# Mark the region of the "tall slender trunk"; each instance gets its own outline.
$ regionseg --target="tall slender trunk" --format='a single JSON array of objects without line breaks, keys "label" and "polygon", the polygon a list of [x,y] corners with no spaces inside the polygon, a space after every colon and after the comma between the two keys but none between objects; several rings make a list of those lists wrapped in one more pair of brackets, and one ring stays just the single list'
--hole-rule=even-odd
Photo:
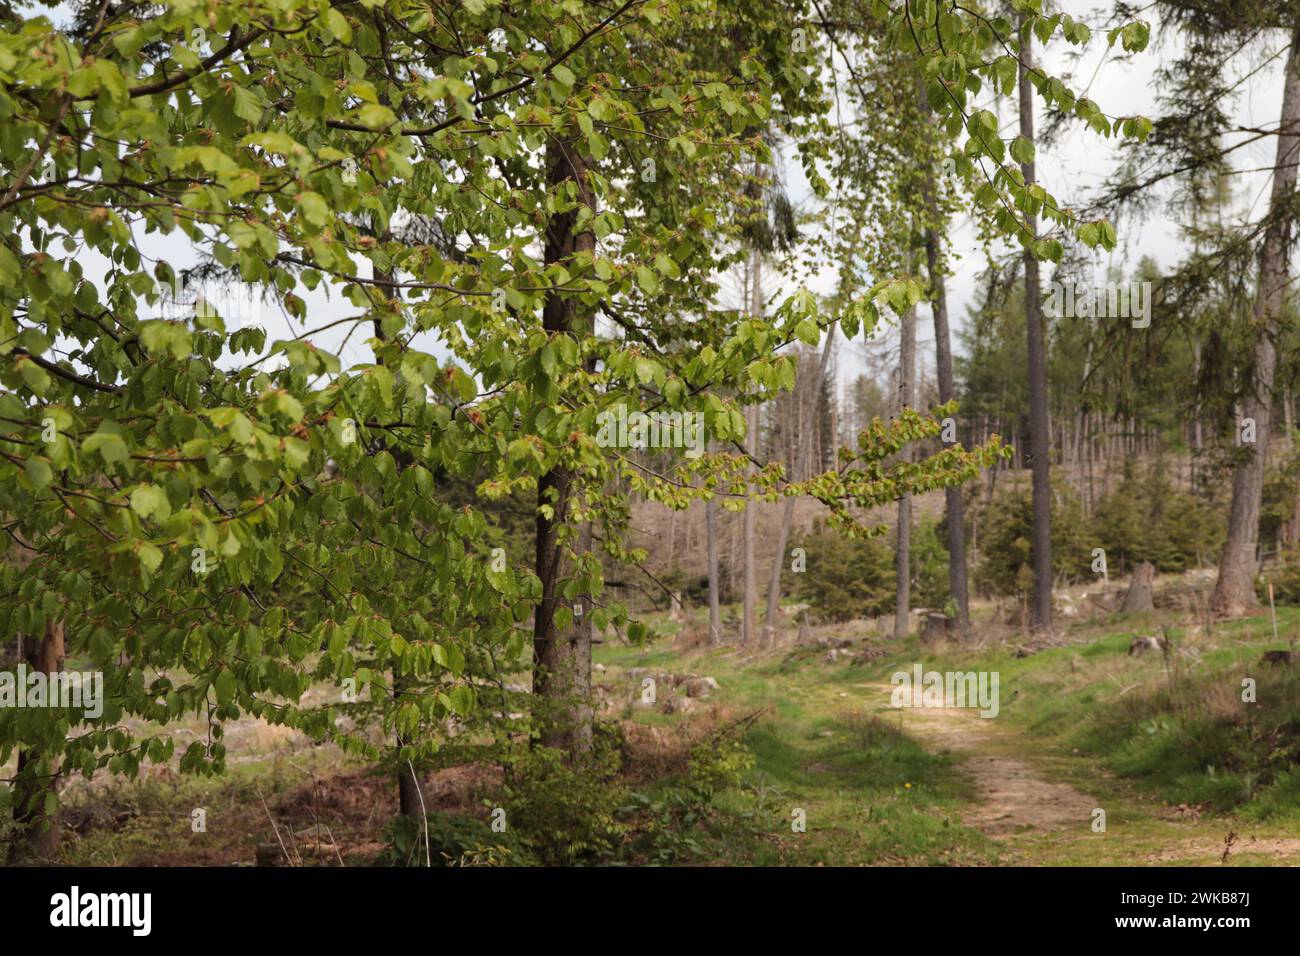
[{"label": "tall slender trunk", "polygon": [[[57,853],[60,841],[55,823],[46,813],[46,797],[57,792],[59,781],[58,767],[52,755],[45,764],[43,753],[36,749],[23,746],[19,749],[14,784],[14,822],[20,837],[11,846],[11,855],[16,859],[27,853],[39,859],[50,859]],[[53,675],[62,671],[65,654],[65,635],[63,622],[47,621],[42,639],[25,642],[23,658],[29,671]]]},{"label": "tall slender trunk", "polygon": [[[1203,448],[1203,429],[1201,417],[1200,400],[1198,396],[1195,401],[1193,428],[1193,448],[1192,465],[1190,471],[1190,484],[1193,491],[1198,487],[1198,468]],[[1194,339],[1193,344],[1194,372],[1194,381],[1199,382],[1201,373],[1201,345],[1199,339]]]},{"label": "tall slender trunk", "polygon": [[[782,575],[785,562],[785,552],[793,519],[796,501],[795,497],[787,497],[784,503],[782,517],[777,533],[776,548],[767,592],[764,634],[765,641],[774,642],[778,620]],[[835,326],[831,325],[816,371],[809,388],[809,424],[815,416],[835,339]],[[807,424],[799,430],[795,453],[792,457],[792,469],[802,464],[806,469],[814,468],[811,461],[814,429]],[[795,407],[801,411],[804,407],[797,390],[793,395]]]},{"label": "tall slender trunk", "polygon": [[[935,184],[931,173],[926,182],[926,198],[930,223],[926,231],[927,269],[931,292],[931,301],[936,347],[936,373],[940,404],[946,404],[956,397],[946,296],[946,286],[940,259],[939,238],[936,227],[939,214]],[[963,636],[970,630],[964,503],[961,486],[949,486],[945,490],[949,563],[949,579],[950,593],[956,609],[957,625]]]},{"label": "tall slender trunk", "polygon": [[[399,760],[396,769],[400,816],[417,820],[424,820],[424,810],[417,771],[412,764]],[[395,667],[392,673],[391,695],[394,701],[399,701],[407,689],[409,682]],[[386,337],[381,318],[377,317],[372,322],[375,339],[383,343]],[[393,282],[396,274],[391,270],[375,268],[375,277],[381,281]],[[394,736],[398,753],[411,742],[400,732]],[[376,354],[376,363],[383,365],[385,361],[382,354]],[[384,232],[378,237],[386,241],[391,238],[391,233]]]},{"label": "tall slender trunk", "polygon": [[[567,466],[557,465],[539,479],[536,525],[536,568],[543,592],[534,616],[533,692],[542,705],[539,724],[538,744],[579,753],[590,749],[592,737],[591,672],[592,627],[590,609],[581,597],[568,601],[559,594],[559,584],[574,565],[565,554],[570,547],[578,559],[592,552],[593,530],[588,521],[568,530],[581,476]],[[576,217],[583,204],[596,213],[598,204],[587,175],[587,163],[575,138],[553,139],[546,150],[551,189],[575,182],[579,207],[553,214],[546,228],[545,263],[567,263],[574,255],[595,250],[595,235],[589,228],[578,232]],[[543,310],[543,326],[549,333],[568,332],[582,339],[594,334],[594,313],[580,311],[575,301],[556,291],[547,295]],[[561,629],[556,620],[556,612],[565,605],[572,610],[571,624]],[[550,518],[541,508],[545,505],[552,509]]]},{"label": "tall slender trunk", "polygon": [[[1284,394],[1283,401],[1284,423],[1286,439],[1285,447],[1288,455],[1293,454],[1295,449],[1295,404],[1293,391],[1288,387]],[[1290,547],[1300,543],[1300,487],[1296,487],[1293,497],[1293,509],[1292,518],[1286,528],[1286,542]]]},{"label": "tall slender trunk", "polygon": [[1255,445],[1244,447],[1234,470],[1229,523],[1210,609],[1218,616],[1238,616],[1256,603],[1253,580],[1256,568],[1256,547],[1273,398],[1277,339],[1281,331],[1281,315],[1287,286],[1294,229],[1293,197],[1300,154],[1300,25],[1293,30],[1287,64],[1268,222],[1259,257],[1259,281],[1252,319],[1255,346],[1248,391],[1243,404],[1242,417],[1254,420]]},{"label": "tall slender trunk", "polygon": [[[1050,428],[1048,410],[1046,335],[1043,318],[1038,261],[1028,245],[1024,253],[1030,412],[1030,462],[1032,470],[1032,504],[1033,522],[1032,567],[1034,577],[1030,619],[1031,629],[1037,633],[1050,631],[1052,622],[1051,496],[1050,477]],[[1032,31],[1022,25],[1019,70],[1019,133],[1028,140],[1034,142],[1033,86],[1029,78],[1032,65]],[[1026,186],[1035,183],[1035,164],[1031,162],[1020,165]],[[1036,234],[1036,215],[1026,214],[1026,224],[1032,239]]]},{"label": "tall slender trunk", "polygon": [[[750,501],[746,506],[743,517],[743,581],[742,644],[753,646],[757,637],[757,579],[755,566],[756,502]],[[749,310],[751,315],[758,316],[763,314],[764,306],[762,287],[762,255],[756,248],[750,255],[750,295]],[[747,428],[746,447],[752,457],[757,458],[759,451],[759,412],[757,404],[749,404],[746,409],[746,424]],[[749,470],[751,474],[756,473],[756,467],[751,463]]]},{"label": "tall slender trunk", "polygon": [[[906,637],[910,629],[910,541],[912,502],[910,494],[904,494],[898,501],[896,537],[896,583],[897,595],[894,636],[900,639]],[[899,405],[900,411],[915,406],[915,308],[911,307],[903,314],[900,325]],[[904,461],[911,461],[911,445],[903,447],[899,457]]]},{"label": "tall slender trunk", "polygon": [[716,497],[711,497],[705,504],[706,524],[706,540],[708,575],[709,631],[709,645],[715,646],[721,643],[721,623],[718,533],[717,525],[719,506]]}]

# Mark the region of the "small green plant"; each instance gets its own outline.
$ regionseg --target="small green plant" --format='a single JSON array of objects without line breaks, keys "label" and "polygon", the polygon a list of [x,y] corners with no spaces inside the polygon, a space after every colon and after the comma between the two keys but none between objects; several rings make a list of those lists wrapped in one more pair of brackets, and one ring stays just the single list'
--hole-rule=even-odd
[{"label": "small green plant", "polygon": [[751,813],[728,814],[723,821],[716,801],[722,793],[739,787],[745,774],[754,766],[754,757],[741,738],[740,726],[748,726],[748,721],[725,729],[692,750],[684,778],[670,782],[656,794],[633,792],[620,812],[634,834],[624,853],[632,859],[661,864],[671,864],[702,858],[708,854],[706,838],[742,828],[748,837],[768,829],[768,821]]},{"label": "small green plant", "polygon": [[535,747],[511,752],[505,762],[506,779],[501,797],[507,828],[516,832],[522,845],[543,865],[553,865],[603,862],[611,857],[623,839],[623,829],[616,810],[626,802],[626,788],[616,779],[620,768],[621,738],[615,726],[598,723],[595,728],[592,749],[584,754],[571,754],[551,748]]},{"label": "small green plant", "polygon": [[[534,861],[515,833],[507,829],[496,833],[488,820],[466,815],[431,813],[423,825],[416,817],[398,817],[389,824],[389,849],[381,859],[386,865],[437,866],[526,866]],[[428,841],[427,856],[425,846],[426,832]]]}]

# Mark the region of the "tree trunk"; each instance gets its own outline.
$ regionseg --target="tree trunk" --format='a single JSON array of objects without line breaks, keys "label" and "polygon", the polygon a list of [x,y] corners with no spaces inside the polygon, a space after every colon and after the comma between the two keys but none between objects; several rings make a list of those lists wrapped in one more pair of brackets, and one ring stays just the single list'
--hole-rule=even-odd
[{"label": "tree trunk", "polygon": [[1247,394],[1243,406],[1243,418],[1254,419],[1255,445],[1244,447],[1234,470],[1229,522],[1211,607],[1214,614],[1225,617],[1238,616],[1257,603],[1254,592],[1257,538],[1273,397],[1277,339],[1281,331],[1281,314],[1287,286],[1294,227],[1293,198],[1300,158],[1300,27],[1293,32],[1287,63],[1268,224],[1259,257],[1259,282],[1252,320],[1255,347]]},{"label": "tree trunk", "polygon": [[1134,569],[1122,608],[1123,613],[1132,613],[1154,610],[1153,593],[1153,585],[1155,574],[1155,567],[1149,562],[1143,561]]},{"label": "tree trunk", "polygon": [[[946,285],[942,270],[936,221],[939,213],[932,174],[926,184],[926,199],[931,222],[926,231],[927,270],[931,289],[931,300],[936,348],[936,373],[940,404],[945,404],[956,398],[946,297]],[[956,609],[956,624],[961,635],[967,635],[970,630],[964,504],[961,486],[950,486],[945,489],[950,593]]]},{"label": "tree trunk", "polygon": [[[14,780],[14,823],[20,837],[11,845],[11,855],[16,859],[26,853],[38,859],[48,860],[54,857],[59,847],[59,833],[54,822],[46,814],[46,797],[57,792],[59,779],[55,758],[51,756],[49,765],[43,765],[40,751],[22,746],[18,751],[16,774]],[[63,622],[47,621],[42,640],[25,642],[23,658],[29,671],[53,675],[62,671],[65,654],[65,636]]]},{"label": "tree trunk", "polygon": [[709,646],[716,646],[721,643],[720,589],[718,535],[717,522],[719,507],[716,497],[712,497],[705,504],[706,520],[706,539],[708,574],[709,630]]},{"label": "tree trunk", "polygon": [[[557,465],[539,479],[536,525],[536,568],[543,592],[534,616],[533,694],[541,703],[538,744],[580,754],[590,749],[592,737],[591,672],[592,631],[590,609],[581,597],[568,602],[559,595],[559,584],[574,568],[565,551],[571,549],[579,559],[592,551],[593,531],[588,521],[565,533],[579,492],[579,475],[567,466]],[[587,164],[576,139],[554,140],[546,151],[551,189],[570,181],[576,183],[579,207],[552,215],[546,231],[545,263],[566,263],[576,254],[595,251],[595,234],[588,229],[578,233],[575,217],[583,204],[596,213],[598,205],[587,174]],[[549,332],[570,332],[580,339],[593,335],[594,314],[579,312],[576,301],[556,292],[548,293],[543,310],[543,326]],[[561,629],[556,619],[557,609],[569,605],[573,615],[569,626]],[[554,509],[550,518],[541,509],[542,504]]]},{"label": "tree trunk", "polygon": [[[743,517],[743,577],[742,644],[751,646],[756,642],[757,582],[754,557],[756,512],[757,504],[751,500],[746,505]],[[755,316],[762,315],[764,308],[762,285],[762,269],[761,252],[753,250],[750,257],[750,314]],[[757,458],[759,451],[759,417],[757,404],[749,404],[746,409],[746,423],[747,427],[746,448],[752,457]],[[752,462],[749,467],[751,475],[757,472]]]},{"label": "tree trunk", "polygon": [[[795,497],[787,497],[784,503],[767,595],[764,635],[766,641],[774,644],[778,621],[782,574],[785,562],[785,552],[793,519],[796,501]],[[819,402],[823,383],[835,342],[835,326],[831,325],[809,392],[811,396],[809,419],[814,417]],[[792,467],[801,462],[808,468],[814,430],[806,426],[800,430],[795,453],[792,459]],[[801,410],[804,406],[796,389],[793,396],[797,408]]]},{"label": "tree trunk", "polygon": [[[910,616],[910,532],[912,505],[911,496],[906,494],[899,498],[896,537],[896,584],[897,594],[894,635],[898,639],[906,637],[909,631]],[[899,411],[915,406],[914,386],[915,364],[915,308],[911,307],[902,316],[900,324]],[[907,445],[899,454],[903,461],[911,461],[911,446]]]},{"label": "tree trunk", "polygon": [[[1050,631],[1052,622],[1051,498],[1050,475],[1050,429],[1048,412],[1047,361],[1038,262],[1030,246],[1024,251],[1030,413],[1030,462],[1032,470],[1032,497],[1033,531],[1032,553],[1033,585],[1030,620],[1032,632],[1039,633]],[[1019,74],[1019,135],[1034,142],[1033,86],[1029,78],[1032,65],[1032,32],[1023,29]],[[1020,165],[1026,186],[1035,183],[1035,164],[1031,162]],[[1025,221],[1031,237],[1036,236],[1036,216],[1027,213]]]},{"label": "tree trunk", "polygon": [[[425,815],[417,772],[412,764],[403,762],[399,759],[396,769],[400,816],[423,822]],[[392,674],[391,695],[394,701],[399,701],[407,689],[408,681],[395,668]],[[381,318],[377,317],[372,322],[375,339],[382,342],[386,337]],[[375,268],[375,278],[388,282],[394,281],[395,273],[391,270]],[[396,748],[399,752],[410,743],[400,732],[395,735]],[[376,364],[385,364],[384,356],[376,350]],[[391,238],[391,234],[385,232],[380,237],[386,240]]]}]

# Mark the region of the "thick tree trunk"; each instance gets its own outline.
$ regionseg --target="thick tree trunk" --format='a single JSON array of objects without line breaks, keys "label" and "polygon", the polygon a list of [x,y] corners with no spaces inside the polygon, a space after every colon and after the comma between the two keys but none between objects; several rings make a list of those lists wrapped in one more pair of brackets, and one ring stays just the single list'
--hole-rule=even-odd
[{"label": "thick tree trunk", "polygon": [[1210,609],[1218,616],[1236,617],[1255,605],[1254,582],[1258,530],[1276,370],[1276,343],[1281,330],[1281,314],[1287,289],[1294,224],[1293,202],[1300,154],[1300,27],[1293,32],[1287,63],[1268,224],[1259,256],[1259,282],[1252,320],[1255,347],[1248,389],[1241,416],[1254,421],[1255,444],[1245,446],[1234,470],[1228,529]]},{"label": "thick tree trunk", "polygon": [[1122,613],[1134,613],[1154,610],[1153,586],[1155,575],[1155,567],[1149,562],[1143,561],[1134,568],[1129,587],[1122,606]]},{"label": "thick tree trunk", "polygon": [[[1031,629],[1036,633],[1051,631],[1052,617],[1051,503],[1050,470],[1050,428],[1048,410],[1046,335],[1043,318],[1038,261],[1027,246],[1024,255],[1029,387],[1030,461],[1032,472],[1032,504],[1033,522],[1032,567],[1034,577],[1030,619]],[[1032,61],[1032,32],[1023,30],[1019,70],[1019,132],[1022,137],[1034,142],[1033,86],[1029,78]],[[1024,180],[1027,186],[1035,182],[1035,163],[1029,162],[1021,165]],[[1031,235],[1036,235],[1036,215],[1026,215],[1026,222]]]},{"label": "thick tree trunk", "polygon": [[[894,635],[898,639],[906,637],[910,628],[910,538],[912,505],[911,496],[905,494],[899,499],[896,535],[896,584],[897,594]],[[915,406],[915,307],[907,309],[900,323],[899,411]],[[905,461],[911,461],[911,446],[905,446],[899,457]]]},{"label": "thick tree trunk", "polygon": [[[589,751],[592,739],[591,670],[592,631],[590,610],[582,596],[568,602],[559,594],[559,585],[574,569],[568,550],[580,558],[592,551],[593,531],[589,522],[567,529],[579,489],[579,476],[569,467],[556,466],[539,479],[536,525],[536,568],[543,592],[534,616],[533,693],[540,704],[538,744],[578,753]],[[548,146],[547,157],[551,189],[570,181],[577,184],[578,209],[553,214],[546,230],[545,263],[566,263],[577,253],[595,251],[595,235],[588,229],[577,232],[576,217],[582,204],[597,212],[597,202],[587,174],[587,164],[575,139],[557,139]],[[582,339],[594,331],[594,315],[578,311],[576,302],[560,293],[549,293],[543,309],[543,327],[549,332],[569,332]],[[573,614],[569,626],[561,629],[555,617],[558,609],[568,606]],[[553,509],[551,518],[541,511],[543,504]]]},{"label": "thick tree trunk", "polygon": [[[782,576],[786,557],[785,553],[793,520],[796,501],[795,497],[787,497],[784,503],[767,595],[764,633],[765,641],[774,644],[777,632]],[[810,389],[809,420],[815,415],[835,339],[835,326],[831,325]],[[810,462],[814,429],[805,426],[800,431],[791,465],[796,468],[800,462],[807,468]],[[797,389],[793,396],[798,410],[804,407]]]},{"label": "thick tree trunk", "polygon": [[[11,854],[16,860],[25,854],[40,860],[53,859],[59,848],[59,833],[54,822],[46,813],[46,797],[57,792],[59,782],[58,769],[53,757],[44,765],[39,751],[23,747],[18,750],[16,774],[14,780],[14,823],[19,836],[11,847]],[[29,671],[52,675],[62,671],[65,654],[65,638],[63,622],[47,622],[42,639],[24,641],[23,659]]]}]

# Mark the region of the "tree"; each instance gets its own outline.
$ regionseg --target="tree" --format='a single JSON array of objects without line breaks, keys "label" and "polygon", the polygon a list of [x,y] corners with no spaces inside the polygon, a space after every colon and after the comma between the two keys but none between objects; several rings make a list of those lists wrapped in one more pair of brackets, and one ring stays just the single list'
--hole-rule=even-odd
[{"label": "tree", "polygon": [[[66,29],[4,8],[0,45],[1,162],[11,173],[0,204],[0,524],[32,561],[0,560],[0,631],[40,642],[40,666],[54,670],[60,650],[105,676],[104,713],[6,708],[0,715],[0,763],[19,753],[21,770],[2,798],[39,830],[56,805],[59,774],[125,773],[174,757],[174,737],[134,728],[199,715],[212,730],[179,756],[182,772],[224,770],[223,724],[249,714],[332,741],[404,781],[482,745],[503,753],[521,737],[582,751],[591,714],[584,695],[591,632],[644,633],[644,626],[604,593],[602,561],[639,563],[624,539],[633,495],[682,507],[701,497],[735,507],[789,493],[823,501],[837,530],[862,536],[861,510],[971,478],[1002,454],[997,441],[900,465],[900,450],[938,435],[939,423],[914,411],[869,425],[831,470],[794,482],[737,454],[676,455],[665,470],[647,469],[638,448],[601,439],[600,415],[616,410],[699,416],[720,449],[746,437],[743,409],[795,387],[794,344],[816,345],[837,321],[850,338],[920,301],[914,277],[889,274],[851,283],[829,306],[802,290],[747,315],[716,307],[716,273],[744,259],[747,170],[772,158],[758,131],[776,110],[816,187],[825,131],[816,51],[788,43],[802,8],[695,0],[589,6],[544,2],[521,6],[255,1],[211,6],[82,3]],[[918,48],[940,123],[961,126],[966,80],[997,75],[980,20],[948,11],[937,25],[911,23],[909,10],[881,13],[880,29],[894,48]],[[294,323],[289,337],[271,342],[257,320],[183,292],[180,248],[221,282],[244,284]],[[493,510],[528,497],[536,503],[534,567],[506,554]],[[955,104],[939,105],[940,32],[972,57]],[[528,619],[532,618],[539,694],[510,691],[502,676],[529,667]],[[370,355],[344,369],[330,338],[359,329]],[[995,195],[1028,202],[1026,188],[1002,176]],[[324,291],[348,306],[346,315],[316,315]],[[338,688],[323,705],[303,700],[311,685]]]},{"label": "tree", "polygon": [[[1031,627],[1036,632],[1050,631],[1052,619],[1050,428],[1048,409],[1046,332],[1044,324],[1037,252],[1034,247],[1037,230],[1035,213],[1031,210],[1025,213],[1026,242],[1024,257],[1029,396],[1030,442],[1033,494],[1033,546],[1032,557],[1034,584],[1031,605]],[[1032,22],[1023,16],[1020,26],[1019,81],[1019,139],[1031,149],[1034,142],[1033,88],[1029,78],[1032,70]],[[1021,172],[1026,186],[1035,185],[1035,165],[1031,154],[1021,161]]]},{"label": "tree", "polygon": [[1248,387],[1242,406],[1241,428],[1252,426],[1254,442],[1243,448],[1234,472],[1228,528],[1211,606],[1218,615],[1237,616],[1255,603],[1254,574],[1267,448],[1271,432],[1277,353],[1285,293],[1290,283],[1290,260],[1295,228],[1293,203],[1300,153],[1300,18],[1293,27],[1284,75],[1284,87],[1269,214],[1259,255],[1259,279],[1250,331],[1256,336]]},{"label": "tree", "polygon": [[[936,156],[932,154],[923,166],[922,190],[925,209],[925,225],[926,275],[935,336],[936,368],[939,402],[945,405],[956,400],[956,393],[948,315],[946,289],[940,231],[947,223],[940,206],[938,177],[934,173]],[[950,487],[945,490],[949,584],[950,595],[955,609],[957,627],[962,634],[968,633],[970,625],[966,549],[966,526],[962,493],[960,487]],[[925,97],[924,86],[918,79],[922,116],[929,119],[933,114]]]},{"label": "tree", "polygon": [[[911,545],[912,502],[910,495],[903,495],[898,499],[895,541],[896,575],[896,599],[894,635],[897,639],[905,638],[909,632],[910,617]],[[900,415],[915,406],[915,307],[903,312],[900,322],[900,355],[898,371],[898,406]],[[911,460],[906,448],[901,459],[904,464]]]},{"label": "tree", "polygon": [[[591,747],[592,711],[590,703],[592,615],[585,612],[580,599],[565,601],[558,589],[562,580],[574,573],[561,567],[571,546],[573,562],[590,562],[593,539],[592,522],[583,519],[579,478],[572,469],[559,464],[539,477],[537,488],[536,572],[542,585],[541,598],[535,610],[533,669],[533,693],[553,705],[560,704],[561,713],[543,714],[539,743],[571,752],[584,752]],[[583,148],[576,136],[562,132],[547,144],[550,187],[558,194],[570,193],[574,198],[573,205],[553,214],[548,223],[544,256],[547,267],[572,268],[578,256],[593,257],[597,243],[590,223],[599,209]],[[594,313],[558,291],[551,291],[543,308],[543,326],[547,332],[586,341],[594,334]],[[562,625],[556,611],[567,605],[569,626]],[[586,228],[578,223],[579,213],[588,214]],[[572,544],[562,536],[571,529],[573,536]]]}]

